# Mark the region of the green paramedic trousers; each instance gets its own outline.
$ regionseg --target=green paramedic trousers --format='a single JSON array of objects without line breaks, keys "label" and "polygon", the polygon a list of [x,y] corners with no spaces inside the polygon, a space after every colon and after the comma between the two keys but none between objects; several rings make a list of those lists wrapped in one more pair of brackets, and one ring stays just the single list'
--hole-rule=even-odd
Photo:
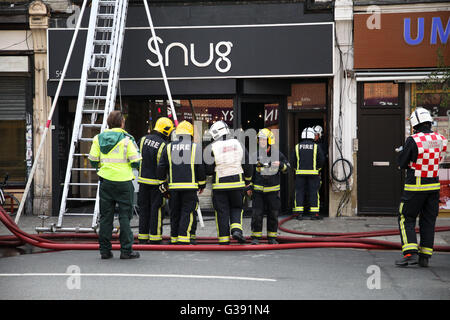
[{"label": "green paramedic trousers", "polygon": [[131,253],[134,240],[134,236],[130,226],[130,221],[132,217],[133,209],[133,204],[134,188],[131,180],[129,181],[112,181],[101,178],[99,194],[100,200],[99,239],[100,253],[108,253],[112,248],[111,244],[115,207],[117,202],[119,209],[120,237],[121,251],[123,253]]}]

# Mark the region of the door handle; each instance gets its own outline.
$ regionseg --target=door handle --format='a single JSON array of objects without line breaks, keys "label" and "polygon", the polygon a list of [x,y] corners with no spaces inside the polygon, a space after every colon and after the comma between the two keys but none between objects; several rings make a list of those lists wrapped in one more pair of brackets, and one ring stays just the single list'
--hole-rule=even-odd
[{"label": "door handle", "polygon": [[373,166],[382,166],[386,167],[390,166],[390,162],[388,161],[373,161]]}]

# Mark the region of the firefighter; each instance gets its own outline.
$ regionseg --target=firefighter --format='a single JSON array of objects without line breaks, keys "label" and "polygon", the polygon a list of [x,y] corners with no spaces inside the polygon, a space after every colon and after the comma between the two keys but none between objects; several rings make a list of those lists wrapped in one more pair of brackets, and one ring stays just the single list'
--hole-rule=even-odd
[{"label": "firefighter", "polygon": [[101,259],[109,259],[113,257],[111,250],[111,241],[115,207],[118,203],[119,211],[120,235],[121,252],[120,259],[132,259],[139,258],[139,253],[132,250],[132,245],[134,241],[134,236],[130,226],[130,221],[132,217],[133,209],[134,188],[132,182],[134,175],[131,168],[138,168],[140,163],[141,157],[133,137],[124,130],[125,124],[125,119],[120,111],[112,111],[107,119],[108,129],[94,137],[90,152],[88,157],[91,162],[93,167],[98,168],[98,174],[100,182],[99,197],[100,197],[99,240]]},{"label": "firefighter", "polygon": [[254,167],[252,181],[252,190],[247,191],[252,198],[252,218],[251,222],[252,236],[252,244],[259,244],[259,241],[262,236],[263,218],[264,213],[267,212],[267,236],[269,244],[277,244],[278,216],[281,205],[279,194],[280,188],[280,173],[287,173],[289,164],[286,158],[275,146],[275,138],[273,133],[269,129],[265,128],[258,132],[258,151],[254,154],[250,156],[251,164],[256,159],[256,166]]},{"label": "firefighter", "polygon": [[202,148],[192,141],[194,132],[194,129],[191,123],[187,121],[183,121],[176,127],[176,131],[177,140],[166,145],[162,153],[157,169],[157,178],[160,180],[166,180],[168,174],[168,181],[160,185],[161,192],[168,190],[170,197],[169,203],[171,232],[170,244],[186,244],[195,243],[196,215],[198,204],[197,192],[202,193],[206,185],[205,168],[202,161]]},{"label": "firefighter", "polygon": [[[315,134],[313,128],[306,128],[302,131],[301,138],[302,140],[296,145],[291,155],[291,165],[295,170],[295,199],[293,211],[294,214],[298,214],[297,219],[301,220],[302,219],[307,218],[315,220],[321,218],[319,214],[320,209],[319,190],[321,182],[320,171],[324,163],[325,159],[322,149],[314,141]],[[308,195],[310,210],[310,214],[305,214],[304,207],[306,195]]]},{"label": "firefighter", "polygon": [[213,194],[212,198],[215,211],[219,244],[225,245],[230,244],[230,231],[232,237],[240,243],[245,243],[246,240],[243,234],[242,221],[244,202],[244,189],[250,186],[252,175],[252,166],[248,160],[248,153],[238,140],[230,136],[230,131],[227,124],[223,121],[217,121],[211,127],[209,131],[214,141],[210,146],[212,153],[212,160],[206,166],[208,175],[213,175],[213,181],[212,186]]},{"label": "firefighter", "polygon": [[142,161],[140,166],[138,179],[139,187],[138,199],[139,207],[139,229],[138,240],[140,244],[160,244],[162,241],[162,227],[164,199],[159,189],[159,185],[165,181],[157,180],[156,172],[157,166],[163,150],[171,133],[174,128],[173,122],[167,117],[161,117],[156,122],[154,129],[147,135],[141,138],[139,144],[140,152],[142,156]]},{"label": "firefighter", "polygon": [[[400,169],[406,169],[406,175],[404,189],[399,208],[399,225],[402,247],[403,258],[394,262],[398,266],[405,266],[418,264],[423,267],[427,267],[433,251],[435,222],[439,211],[439,197],[440,185],[438,173],[439,165],[447,149],[447,138],[431,130],[433,119],[428,110],[419,107],[410,115],[410,124],[414,131],[412,136],[408,137],[398,157],[398,164]],[[420,246],[418,246],[415,230],[416,219],[419,214],[420,240]]]},{"label": "firefighter", "polygon": [[312,128],[314,130],[315,136],[314,140],[321,148],[325,158],[327,158],[328,150],[327,144],[324,139],[323,134],[323,128],[319,125],[317,125]]}]

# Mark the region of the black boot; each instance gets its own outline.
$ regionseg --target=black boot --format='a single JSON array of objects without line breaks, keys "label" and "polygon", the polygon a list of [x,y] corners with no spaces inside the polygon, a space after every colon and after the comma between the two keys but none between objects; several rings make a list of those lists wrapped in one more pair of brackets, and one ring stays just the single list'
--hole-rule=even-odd
[{"label": "black boot", "polygon": [[268,240],[268,244],[279,244],[277,240],[275,239],[277,238],[269,237]]},{"label": "black boot", "polygon": [[122,252],[120,256],[120,259],[136,259],[140,257],[140,256],[139,252],[131,251],[133,252],[128,253],[124,253]]},{"label": "black boot", "polygon": [[312,213],[311,220],[321,220],[324,218],[318,213],[314,213],[313,215]]},{"label": "black boot", "polygon": [[419,258],[418,263],[420,267],[428,267],[429,263],[429,258],[428,256],[420,255],[419,254]]},{"label": "black boot", "polygon": [[238,242],[242,244],[246,242],[246,240],[242,233],[242,231],[238,230],[236,232],[235,230],[232,234],[233,239],[237,240]]},{"label": "black boot", "polygon": [[405,267],[409,265],[417,265],[418,261],[418,257],[417,253],[412,253],[408,254],[405,254],[402,259],[394,261],[396,265],[401,267]]},{"label": "black boot", "polygon": [[253,238],[252,239],[251,244],[254,245],[258,245],[259,243],[259,239],[255,237]]},{"label": "black boot", "polygon": [[113,255],[111,251],[110,251],[106,253],[101,253],[101,259],[109,259],[113,258]]}]

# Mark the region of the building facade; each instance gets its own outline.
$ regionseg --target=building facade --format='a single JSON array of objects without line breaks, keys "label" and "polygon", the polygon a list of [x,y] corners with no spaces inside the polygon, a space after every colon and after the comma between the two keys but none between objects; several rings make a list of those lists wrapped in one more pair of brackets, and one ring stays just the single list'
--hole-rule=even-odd
[{"label": "building facade", "polygon": [[[311,0],[271,1],[170,1],[150,1],[150,8],[179,120],[197,121],[202,127],[196,139],[216,120],[222,119],[235,129],[277,129],[277,138],[281,151],[288,155],[298,141],[303,128],[320,124],[324,129],[324,141],[328,150],[327,164],[322,173],[321,202],[322,214],[329,217],[369,214],[396,214],[402,187],[402,174],[396,167],[395,148],[402,144],[410,130],[407,118],[413,108],[420,105],[431,109],[436,120],[436,129],[448,137],[448,117],[445,102],[448,85],[436,88],[422,82],[442,76],[442,70],[449,65],[449,5],[443,1],[377,1],[355,0],[317,1]],[[18,56],[16,64],[4,62],[0,70],[0,79],[11,85],[13,75],[28,83],[20,115],[0,117],[2,126],[26,127],[19,134],[22,146],[18,145],[25,163],[23,182],[31,165],[32,155],[38,144],[58,82],[82,1],[53,1],[26,7],[22,24],[0,30],[11,37],[17,32],[16,37],[0,47],[0,60]],[[146,134],[159,116],[169,115],[167,97],[157,62],[154,43],[141,1],[130,0],[121,69],[120,82],[116,104],[126,115],[128,131],[137,139]],[[58,212],[74,118],[87,24],[88,11],[85,16],[52,122],[53,130],[42,157],[43,164],[34,184],[34,213]],[[284,214],[291,213],[294,176],[283,176],[281,194]],[[212,208],[208,189],[201,198],[201,208]],[[76,181],[89,181],[96,178],[81,172]],[[11,103],[0,103],[0,113],[9,112]],[[445,163],[440,173],[442,181],[449,180]],[[445,182],[443,182],[442,209],[446,207]],[[8,155],[6,160],[10,163],[19,163]],[[19,20],[20,11],[9,15]],[[17,64],[21,65],[19,69],[7,70]],[[30,144],[28,132],[26,128],[32,128]]]}]

